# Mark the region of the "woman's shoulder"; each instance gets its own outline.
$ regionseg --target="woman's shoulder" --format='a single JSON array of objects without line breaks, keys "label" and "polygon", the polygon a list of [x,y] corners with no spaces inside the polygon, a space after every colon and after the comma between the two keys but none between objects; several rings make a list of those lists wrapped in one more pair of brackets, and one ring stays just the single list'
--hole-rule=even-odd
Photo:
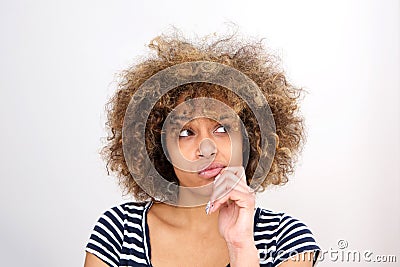
[{"label": "woman's shoulder", "polygon": [[130,202],[125,202],[107,209],[104,212],[102,216],[115,217],[115,219],[127,220],[128,219],[134,217],[142,216],[144,212],[152,203],[151,201],[139,201],[141,202],[133,201],[128,201]]},{"label": "woman's shoulder", "polygon": [[135,250],[135,260],[139,262],[144,262],[143,247],[144,237],[143,222],[145,211],[153,203],[150,201],[145,201],[143,202],[128,202],[108,208],[100,217],[96,223],[88,241],[86,248],[86,251],[95,255],[111,266],[118,266],[120,259],[120,254],[124,253],[123,243],[127,242],[131,250]]},{"label": "woman's shoulder", "polygon": [[257,207],[255,211],[254,224],[254,238],[257,248],[260,253],[260,258],[268,262],[273,262],[275,266],[293,256],[300,253],[314,251],[314,258],[317,259],[320,249],[310,228],[300,219],[285,212],[280,212],[274,211],[260,207]]},{"label": "woman's shoulder", "polygon": [[255,221],[255,227],[257,230],[261,230],[265,228],[269,230],[274,232],[279,235],[282,235],[284,230],[299,228],[308,228],[304,222],[300,219],[286,212],[279,211],[274,211],[260,207],[257,207],[255,210],[254,223]]},{"label": "woman's shoulder", "polygon": [[150,201],[135,202],[131,201],[120,204],[107,209],[102,213],[96,223],[95,229],[100,227],[104,228],[113,232],[122,232],[124,229],[127,223],[131,225],[134,224],[141,224],[145,210],[151,206],[152,202]]}]

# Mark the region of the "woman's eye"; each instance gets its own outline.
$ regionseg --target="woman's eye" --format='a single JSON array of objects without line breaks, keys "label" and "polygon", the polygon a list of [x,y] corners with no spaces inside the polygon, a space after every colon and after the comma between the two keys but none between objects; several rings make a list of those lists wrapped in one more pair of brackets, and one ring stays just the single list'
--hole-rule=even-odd
[{"label": "woman's eye", "polygon": [[219,126],[218,127],[215,131],[215,132],[220,133],[227,133],[228,127],[221,125]]},{"label": "woman's eye", "polygon": [[179,137],[187,137],[193,133],[188,129],[186,129],[182,130],[179,134]]}]

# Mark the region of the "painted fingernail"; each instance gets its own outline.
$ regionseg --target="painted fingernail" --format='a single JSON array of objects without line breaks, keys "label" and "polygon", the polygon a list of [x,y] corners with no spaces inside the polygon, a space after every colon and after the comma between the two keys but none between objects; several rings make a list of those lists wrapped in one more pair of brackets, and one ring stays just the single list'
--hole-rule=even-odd
[{"label": "painted fingernail", "polygon": [[211,203],[209,200],[208,202],[205,209],[206,214],[208,215],[210,211],[211,207]]}]

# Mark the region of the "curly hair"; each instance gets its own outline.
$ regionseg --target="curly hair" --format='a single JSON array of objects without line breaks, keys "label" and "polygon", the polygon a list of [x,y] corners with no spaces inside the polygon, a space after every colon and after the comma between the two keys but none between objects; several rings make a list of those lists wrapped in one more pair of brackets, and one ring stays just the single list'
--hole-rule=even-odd
[{"label": "curly hair", "polygon": [[[220,63],[234,68],[245,74],[257,84],[267,100],[273,115],[276,127],[276,148],[271,167],[264,180],[256,191],[261,192],[269,185],[284,185],[288,180],[288,176],[294,173],[294,166],[305,140],[304,120],[299,113],[299,101],[303,90],[294,86],[289,83],[279,65],[279,59],[266,51],[261,41],[239,40],[236,34],[215,38],[205,38],[192,42],[175,32],[168,35],[164,34],[155,38],[149,43],[148,47],[156,52],[127,69],[122,71],[117,90],[106,105],[107,118],[106,127],[109,131],[106,143],[102,149],[101,154],[106,163],[107,174],[115,173],[121,186],[127,194],[132,194],[138,200],[154,199],[140,187],[130,173],[123,151],[122,136],[124,117],[130,101],[137,90],[145,81],[158,72],[172,66],[186,62],[197,61],[207,61]],[[161,143],[162,126],[166,118],[173,108],[177,106],[178,100],[182,95],[186,99],[205,96],[217,99],[232,107],[239,116],[246,128],[250,145],[249,159],[246,169],[246,176],[249,184],[255,171],[261,153],[260,146],[261,132],[254,115],[251,110],[243,100],[234,93],[218,85],[203,83],[192,83],[179,86],[165,94],[154,106],[148,118],[146,125],[145,143],[149,158],[159,173],[168,181],[178,183],[173,167],[164,154]]]}]

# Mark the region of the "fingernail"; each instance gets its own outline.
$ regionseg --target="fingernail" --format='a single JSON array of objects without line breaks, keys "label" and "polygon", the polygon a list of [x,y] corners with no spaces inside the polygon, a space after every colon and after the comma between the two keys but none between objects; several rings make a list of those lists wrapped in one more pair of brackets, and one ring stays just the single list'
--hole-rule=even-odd
[{"label": "fingernail", "polygon": [[211,207],[211,203],[209,200],[208,202],[205,209],[206,214],[208,215],[210,211]]}]

